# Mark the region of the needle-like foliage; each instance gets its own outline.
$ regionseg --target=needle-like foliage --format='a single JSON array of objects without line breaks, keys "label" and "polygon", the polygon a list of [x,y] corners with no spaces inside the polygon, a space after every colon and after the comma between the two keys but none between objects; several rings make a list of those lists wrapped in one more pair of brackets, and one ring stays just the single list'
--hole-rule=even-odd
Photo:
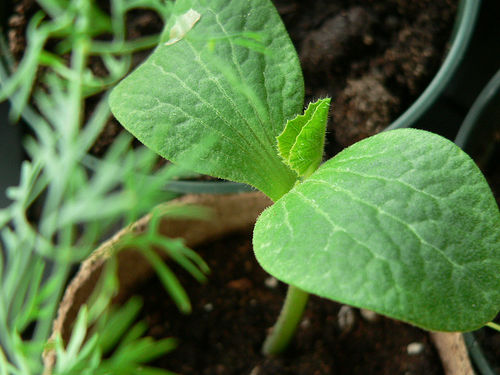
[{"label": "needle-like foliage", "polygon": [[[75,265],[89,255],[97,245],[119,227],[131,223],[160,203],[174,197],[164,189],[166,183],[183,172],[168,166],[158,168],[157,156],[144,148],[131,148],[131,136],[121,135],[100,160],[90,155],[88,151],[111,117],[107,102],[109,89],[127,73],[131,65],[132,53],[152,46],[158,41],[159,35],[128,41],[125,34],[125,15],[132,9],[138,7],[153,9],[165,20],[171,3],[161,0],[110,0],[111,15],[105,13],[89,0],[39,0],[40,11],[31,19],[27,32],[27,47],[23,59],[16,66],[3,44],[0,68],[0,100],[10,99],[13,118],[22,118],[30,128],[24,144],[29,159],[23,162],[19,185],[7,191],[11,204],[0,212],[0,375],[43,374],[42,352],[50,349],[57,354],[53,374],[157,374],[169,372],[144,367],[146,362],[175,348],[175,340],[169,339],[157,342],[143,337],[145,330],[144,323],[134,323],[140,308],[140,301],[133,299],[117,310],[110,311],[109,302],[116,289],[114,268],[109,267],[92,301],[81,309],[68,344],[58,336],[49,342],[52,324],[67,281]],[[158,271],[166,287],[181,310],[187,312],[190,308],[189,299],[175,276],[152,250],[152,246],[165,252],[198,280],[203,281],[208,270],[206,264],[180,241],[164,238],[158,232],[158,220],[166,215],[179,215],[178,211],[163,208],[154,211],[152,225],[143,233],[125,236],[123,245],[134,245],[140,248]],[[103,62],[108,73],[105,77],[97,76],[90,70],[88,62],[91,56],[98,56]],[[95,93],[97,104],[90,115],[84,114],[86,99]],[[50,39],[51,50],[46,46]]]}]

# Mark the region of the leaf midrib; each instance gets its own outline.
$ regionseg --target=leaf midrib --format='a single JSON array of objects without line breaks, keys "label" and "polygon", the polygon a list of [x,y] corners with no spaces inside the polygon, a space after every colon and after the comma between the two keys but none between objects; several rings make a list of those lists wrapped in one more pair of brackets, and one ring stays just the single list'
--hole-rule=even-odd
[{"label": "leaf midrib", "polygon": [[[241,70],[241,65],[237,61],[234,50],[234,45],[229,34],[219,19],[219,15],[212,10],[213,9],[207,8],[215,17],[217,23],[220,27],[226,36],[230,46],[231,50],[231,58],[238,71],[241,80],[244,81],[244,76]],[[260,116],[259,111],[255,108],[255,103],[251,102],[250,103],[253,111],[256,117],[259,121],[261,127],[269,145],[273,145],[273,141],[268,137],[264,121]],[[267,85],[265,83],[266,80],[265,75],[263,70],[262,72],[266,96],[266,102],[267,106],[264,107],[267,113],[265,115],[270,123],[271,119],[269,112],[270,104],[269,102]]]},{"label": "leaf midrib", "polygon": [[[244,135],[240,133],[237,129],[233,127],[229,121],[210,103],[204,100],[194,89],[189,86],[179,77],[174,73],[165,71],[162,66],[152,62],[152,66],[158,68],[164,75],[172,77],[180,83],[184,89],[188,90],[202,102],[211,108],[218,117],[229,127],[237,134],[241,141],[252,149],[254,148]],[[229,144],[235,144],[233,139],[230,138],[218,129],[207,124],[199,118],[195,117],[191,114],[187,114],[183,109],[168,102],[159,102],[163,105],[168,105],[181,111],[188,117],[196,120],[206,128],[217,132],[224,139],[226,139]],[[253,169],[261,178],[261,180],[265,181],[266,175],[260,174],[263,172],[258,168],[254,168],[254,165],[260,165],[259,159],[252,155],[260,154],[266,157],[266,154],[262,154],[258,148],[258,152],[251,153],[254,163],[251,163]],[[247,153],[245,148],[239,141],[237,146],[241,149],[242,153]]]},{"label": "leaf midrib", "polygon": [[[256,133],[251,123],[243,115],[236,104],[224,88],[220,84],[218,80],[214,78],[215,76],[207,67],[203,62],[200,55],[199,55],[190,42],[186,40],[186,42],[195,56],[196,58],[195,60],[200,66],[208,75],[210,79],[216,86],[224,97],[232,106],[234,110],[240,118],[250,131],[252,136],[255,140],[261,147],[252,147],[253,150],[257,149],[258,152],[265,151],[265,154],[261,155],[266,156],[272,160],[276,160],[275,156],[268,150],[273,149],[271,142],[267,145]],[[216,113],[221,120],[234,130],[234,127],[231,126],[229,121],[222,116],[217,109]],[[210,104],[210,105],[215,112],[215,108]],[[204,101],[204,103],[209,104],[208,102]],[[242,134],[241,137],[245,138]]]}]

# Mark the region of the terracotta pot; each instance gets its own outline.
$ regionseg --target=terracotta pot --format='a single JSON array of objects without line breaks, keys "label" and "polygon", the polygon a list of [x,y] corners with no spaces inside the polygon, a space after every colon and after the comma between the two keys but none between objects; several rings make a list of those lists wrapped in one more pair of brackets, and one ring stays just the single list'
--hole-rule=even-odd
[{"label": "terracotta pot", "polygon": [[[207,195],[188,195],[169,204],[194,204],[209,207],[213,212],[213,217],[210,221],[190,220],[170,220],[162,222],[160,231],[171,238],[179,237],[184,238],[188,246],[194,247],[204,242],[221,238],[232,233],[247,230],[251,230],[259,214],[272,203],[269,199],[260,193],[245,193],[221,196]],[[68,286],[59,309],[58,316],[54,323],[53,334],[60,333],[65,341],[70,337],[72,326],[80,308],[87,300],[94,289],[105,264],[113,252],[114,247],[119,239],[131,231],[142,231],[148,224],[150,217],[146,216],[131,226],[119,232],[95,251],[81,266],[79,271],[73,280]],[[473,374],[462,337],[459,333],[431,333],[432,340],[437,348],[447,375],[469,375]],[[131,286],[144,280],[151,276],[154,272],[149,263],[136,251],[130,249],[120,251],[117,257],[118,271],[118,277],[120,284],[118,295],[115,299],[116,304],[128,298],[127,291]],[[48,352],[44,358],[47,375],[54,364],[55,358],[54,353]]]}]

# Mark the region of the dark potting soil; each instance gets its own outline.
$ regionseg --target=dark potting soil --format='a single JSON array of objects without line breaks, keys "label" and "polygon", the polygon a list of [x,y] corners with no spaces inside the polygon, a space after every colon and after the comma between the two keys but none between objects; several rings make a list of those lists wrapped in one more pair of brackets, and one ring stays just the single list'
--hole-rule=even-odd
[{"label": "dark potting soil", "polygon": [[211,243],[196,249],[209,265],[212,271],[208,283],[201,285],[184,272],[172,266],[191,299],[194,311],[189,315],[180,314],[156,277],[138,287],[135,293],[144,298],[143,318],[150,328],[147,334],[155,338],[177,337],[179,345],[177,349],[154,362],[154,365],[185,375],[266,375],[387,374],[424,375],[444,374],[438,356],[424,331],[380,316],[363,318],[358,310],[341,306],[331,301],[311,296],[298,332],[289,349],[283,356],[276,358],[264,358],[260,351],[266,332],[273,324],[278,315],[286,291],[285,287],[265,273],[257,263],[252,252],[249,234],[244,233]]},{"label": "dark potting soil", "polygon": [[[421,93],[438,70],[447,49],[447,42],[450,38],[458,0],[384,0],[274,0],[299,54],[304,73],[306,88],[306,103],[320,97],[331,96],[333,103],[328,127],[326,157],[330,158],[343,148],[361,139],[379,132],[399,116]],[[9,42],[11,50],[20,58],[25,47],[24,32],[27,19],[33,12],[33,0],[22,0],[10,22]],[[161,31],[162,24],[153,12],[133,11],[127,19],[128,35],[131,39]],[[123,128],[115,121],[110,121],[93,148],[93,154],[101,155]],[[97,72],[101,66],[97,58],[92,69]],[[109,2],[102,0],[103,8]]]},{"label": "dark potting soil", "polygon": [[425,88],[437,71],[446,51],[446,44],[450,37],[458,1],[450,0],[401,1],[397,0],[382,1],[364,0],[330,1],[326,0],[302,1],[274,0],[300,56],[306,84],[306,103],[319,97],[329,96],[333,99],[328,128],[326,158],[335,155],[340,149],[382,130],[406,110]]}]

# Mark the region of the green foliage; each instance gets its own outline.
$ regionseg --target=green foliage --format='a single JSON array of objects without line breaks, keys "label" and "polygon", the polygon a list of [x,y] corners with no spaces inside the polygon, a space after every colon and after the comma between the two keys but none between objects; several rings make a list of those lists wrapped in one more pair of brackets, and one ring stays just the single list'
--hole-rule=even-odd
[{"label": "green foliage", "polygon": [[[293,185],[297,177],[282,161],[275,151],[275,137],[281,133],[283,124],[297,113],[303,104],[303,80],[297,56],[276,10],[268,0],[244,1],[217,0],[211,1],[176,1],[162,42],[148,60],[124,80],[113,90],[110,101],[113,113],[122,124],[143,143],[162,156],[175,162],[186,161],[186,156],[196,151],[203,163],[196,160],[185,166],[198,172],[249,184],[263,191],[275,200]],[[174,37],[180,27],[182,31],[178,40]],[[182,27],[185,19],[190,20]]]},{"label": "green foliage", "polygon": [[57,362],[52,374],[56,375],[71,374],[77,375],[114,374],[127,374],[150,373],[167,375],[172,373],[167,371],[150,369],[143,364],[148,362],[175,349],[176,341],[170,338],[155,342],[151,338],[143,337],[146,327],[144,323],[133,324],[141,307],[140,301],[133,298],[118,310],[110,311],[96,320],[97,328],[89,331],[89,327],[93,321],[85,305],[79,312],[69,341],[66,346],[58,334],[52,344],[57,354]]},{"label": "green foliage", "polygon": [[[7,191],[12,203],[0,212],[0,375],[42,374],[42,351],[54,348],[56,355],[55,374],[169,374],[169,372],[145,367],[144,363],[176,347],[172,338],[157,342],[143,337],[145,329],[144,323],[134,323],[141,303],[133,299],[121,308],[111,312],[109,305],[117,287],[114,268],[106,271],[95,295],[81,310],[68,344],[59,337],[48,343],[53,321],[65,286],[74,266],[89,255],[98,245],[119,227],[130,224],[159,204],[174,197],[164,190],[165,184],[185,173],[180,168],[168,166],[158,167],[158,157],[146,148],[131,148],[132,137],[125,134],[119,136],[103,157],[98,160],[87,153],[111,117],[108,102],[108,89],[128,71],[132,58],[131,53],[157,43],[159,37],[126,42],[124,24],[126,13],[137,6],[155,9],[165,19],[171,4],[160,0],[113,0],[111,17],[100,11],[91,0],[38,0],[42,10],[32,18],[27,33],[28,45],[24,57],[16,68],[4,45],[0,67],[0,99],[10,99],[15,117],[21,116],[31,130],[24,143],[29,159],[23,163],[19,185]],[[158,221],[165,216],[203,215],[199,210],[159,207],[153,210],[150,227],[145,232],[127,236],[116,246],[137,245],[159,270],[166,268],[151,251],[152,246],[165,253],[202,282],[208,270],[206,264],[179,240],[166,239],[158,231]],[[174,274],[164,283],[180,308],[189,311],[189,301]],[[89,70],[88,59],[95,55],[102,59],[110,75],[103,77],[96,76]],[[94,106],[90,116],[84,116],[86,97],[96,93],[101,94],[92,99]],[[96,39],[104,33],[108,35],[107,41]],[[70,58],[64,61],[62,56],[69,53]],[[50,39],[51,50],[45,46]]]},{"label": "green foliage", "polygon": [[[111,0],[111,14],[109,15],[97,7],[94,0],[37,0],[38,4],[42,9],[31,18],[26,32],[27,48],[18,66],[7,54],[5,46],[3,56],[12,73],[8,78],[3,77],[0,92],[0,101],[10,99],[13,107],[13,118],[18,118],[29,99],[40,67],[46,67],[64,78],[68,82],[75,78],[73,70],[67,66],[64,56],[73,49],[75,43],[84,43],[85,55],[99,57],[108,73],[105,77],[97,76],[87,67],[83,68],[78,78],[84,97],[96,94],[113,86],[129,71],[132,64],[132,53],[140,50],[153,48],[159,41],[160,35],[148,36],[133,40],[126,40],[125,19],[127,12],[137,8],[148,8],[154,10],[164,19],[168,18],[171,3],[167,0]],[[109,41],[97,37],[104,34],[113,36]],[[49,40],[54,47],[50,50],[45,47]]]},{"label": "green foliage", "polygon": [[309,104],[303,115],[299,115],[292,120],[287,121],[286,125],[282,133],[277,137],[279,154],[285,159],[287,164],[301,176],[308,176],[317,169],[322,160],[325,138],[326,128],[330,103],[330,98],[325,98]]},{"label": "green foliage", "polygon": [[[163,261],[160,256],[156,251],[159,250],[166,253],[169,258],[174,260],[183,268],[201,283],[206,282],[206,275],[210,271],[208,266],[198,254],[185,246],[183,239],[172,239],[159,235],[158,236],[160,220],[166,216],[170,216],[179,217],[179,214],[174,212],[173,215],[169,215],[173,207],[168,206],[163,210],[154,210],[152,213],[152,218],[145,232],[140,234],[131,234],[122,239],[121,244],[122,248],[131,247],[139,248],[145,257],[150,261],[158,276],[178,307],[181,312],[186,313],[191,313],[191,305],[187,294],[175,275]],[[189,217],[207,218],[201,207],[195,207],[195,211],[188,212],[185,207],[181,207],[184,213],[189,212]]]},{"label": "green foliage", "polygon": [[496,315],[500,298],[500,233],[500,214],[486,181],[472,160],[451,142],[433,134],[412,129],[405,129],[380,134],[357,143],[332,158],[301,184],[293,189],[262,214],[256,225],[254,235],[254,250],[259,263],[272,275],[303,290],[344,303],[372,310],[430,330],[453,331],[473,330],[482,326]]},{"label": "green foliage", "polygon": [[[302,290],[379,312],[429,329],[446,330],[470,330],[485,324],[500,308],[500,240],[499,236],[500,214],[485,179],[471,160],[451,143],[436,135],[416,130],[392,131],[370,138],[348,148],[314,172],[321,160],[329,98],[311,104],[304,114],[295,118],[302,104],[303,86],[298,60],[279,18],[269,0],[246,2],[223,0],[208,1],[177,1],[161,43],[151,57],[115,89],[110,98],[112,111],[124,126],[146,145],[161,155],[174,161],[196,150],[200,156],[198,160],[190,159],[189,167],[199,172],[250,184],[264,192],[277,203],[263,213],[256,225],[253,241],[257,258],[267,271],[291,285],[289,295],[296,295],[285,310],[271,335],[287,335],[300,319],[290,317],[307,301]],[[282,339],[271,339],[265,353],[276,353],[276,346],[284,347]],[[243,43],[235,41],[248,34],[260,36]],[[256,40],[262,48],[254,48]]]}]

